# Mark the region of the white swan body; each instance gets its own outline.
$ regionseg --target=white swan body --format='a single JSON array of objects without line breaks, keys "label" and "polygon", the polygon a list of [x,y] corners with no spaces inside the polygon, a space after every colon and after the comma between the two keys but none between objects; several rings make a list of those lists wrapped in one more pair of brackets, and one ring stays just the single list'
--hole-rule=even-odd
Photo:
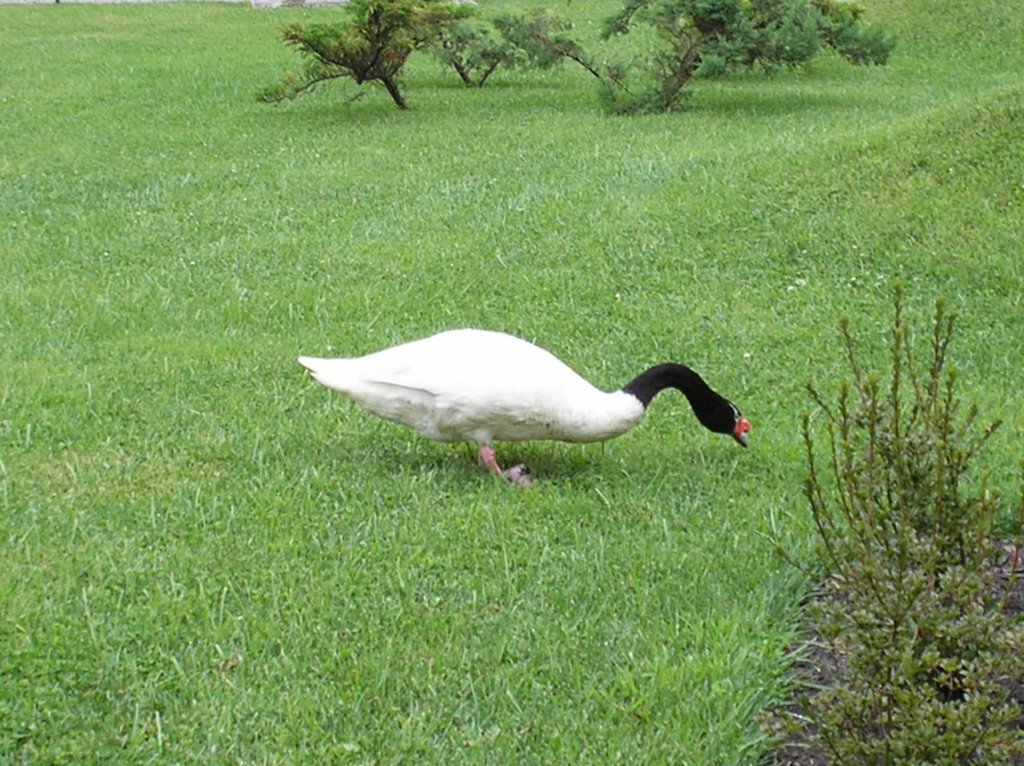
[{"label": "white swan body", "polygon": [[494,441],[557,440],[573,442],[601,441],[621,434],[633,427],[644,415],[645,407],[635,396],[621,391],[608,393],[600,391],[549,352],[526,341],[503,333],[471,329],[449,331],[357,358],[331,359],[300,357],[299,361],[322,384],[342,393],[373,414],[410,427],[429,439],[446,442],[469,441],[488,446]]},{"label": "white swan body", "polygon": [[411,427],[427,438],[439,441],[475,441],[479,446],[480,463],[488,469],[518,483],[530,483],[525,466],[501,470],[491,444],[496,441],[557,440],[572,442],[600,441],[620,435],[634,426],[643,416],[650,401],[664,388],[675,387],[686,396],[698,420],[712,432],[730,435],[745,447],[750,425],[735,406],[712,390],[697,373],[682,364],[663,364],[647,369],[622,389],[611,393],[600,391],[549,352],[526,341],[502,333],[473,329],[448,331],[356,358],[327,359],[301,356],[299,360],[321,384],[341,392],[374,415]]}]

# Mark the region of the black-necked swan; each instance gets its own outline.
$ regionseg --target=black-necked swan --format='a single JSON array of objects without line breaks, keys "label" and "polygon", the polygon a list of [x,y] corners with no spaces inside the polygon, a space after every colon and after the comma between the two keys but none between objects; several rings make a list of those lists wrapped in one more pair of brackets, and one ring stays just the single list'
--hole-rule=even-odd
[{"label": "black-necked swan", "polygon": [[652,399],[665,388],[673,387],[684,393],[701,425],[713,432],[729,435],[746,447],[750,424],[735,405],[711,389],[697,373],[681,364],[661,364],[648,369],[618,391],[607,393],[596,388],[551,353],[527,341],[503,333],[476,329],[450,330],[360,357],[331,359],[302,357],[298,360],[321,384],[340,392],[377,416],[411,427],[429,439],[446,442],[469,441],[479,445],[479,462],[487,469],[518,484],[531,483],[524,465],[502,470],[496,461],[494,441],[560,440],[570,442],[604,441],[628,431],[641,419]]}]

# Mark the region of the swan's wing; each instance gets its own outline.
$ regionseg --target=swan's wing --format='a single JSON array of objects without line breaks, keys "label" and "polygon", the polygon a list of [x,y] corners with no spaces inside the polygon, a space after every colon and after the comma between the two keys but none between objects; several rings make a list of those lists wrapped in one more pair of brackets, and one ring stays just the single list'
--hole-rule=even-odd
[{"label": "swan's wing", "polygon": [[556,392],[570,393],[594,390],[592,385],[551,353],[529,342],[501,333],[478,330],[454,330],[363,357],[366,375],[380,381],[428,390],[441,397],[491,399],[515,407],[517,402],[534,394],[543,394],[546,398]]}]

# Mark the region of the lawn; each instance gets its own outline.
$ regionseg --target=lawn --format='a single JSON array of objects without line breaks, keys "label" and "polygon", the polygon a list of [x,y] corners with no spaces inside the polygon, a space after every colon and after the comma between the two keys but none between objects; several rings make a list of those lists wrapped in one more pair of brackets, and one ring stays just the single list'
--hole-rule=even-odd
[{"label": "lawn", "polygon": [[[336,84],[282,107],[258,104],[254,94],[299,61],[278,39],[286,20],[331,18],[333,10],[258,11],[240,4],[0,6],[0,720],[0,763],[604,763],[755,764],[768,749],[757,714],[786,695],[786,648],[796,641],[807,583],[775,553],[779,543],[799,558],[813,537],[801,496],[804,382],[827,391],[843,373],[837,318],[847,314],[868,358],[883,362],[893,280],[906,281],[908,310],[923,332],[937,294],[962,314],[953,351],[965,398],[1007,422],[986,454],[996,488],[1015,494],[1024,420],[1019,374],[1024,355],[1024,8],[999,0],[874,0],[869,13],[900,39],[889,67],[858,69],[826,57],[803,71],[696,83],[684,112],[636,118],[603,117],[585,72],[498,73],[484,90],[468,90],[427,56],[412,60],[404,82],[411,110],[397,111],[385,93]],[[748,451],[700,429],[681,396],[663,394],[638,429],[606,445],[499,445],[500,458],[527,461],[540,481],[532,488],[509,487],[478,469],[471,447],[435,444],[365,413],[307,378],[296,355],[356,355],[458,325],[501,329],[540,342],[608,391],[656,361],[685,361],[741,407],[755,426]],[[615,1],[575,1],[561,8],[590,40]],[[521,6],[501,0],[483,12]]]}]

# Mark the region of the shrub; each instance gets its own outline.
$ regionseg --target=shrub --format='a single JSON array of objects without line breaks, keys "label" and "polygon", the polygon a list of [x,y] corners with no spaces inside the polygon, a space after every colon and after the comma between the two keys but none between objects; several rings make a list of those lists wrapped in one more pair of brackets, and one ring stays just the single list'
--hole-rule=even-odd
[{"label": "shrub", "polygon": [[307,62],[301,75],[288,74],[276,85],[261,91],[260,100],[275,102],[296,97],[329,80],[341,78],[353,79],[357,84],[377,82],[383,85],[398,108],[406,108],[407,104],[399,86],[399,77],[410,54],[434,42],[442,28],[472,13],[470,7],[442,0],[353,0],[345,7],[346,21],[333,24],[293,25],[284,30],[284,40],[298,49]]},{"label": "shrub", "polygon": [[551,69],[568,58],[596,73],[578,42],[568,34],[572,27],[570,22],[545,9],[539,9],[528,14],[499,16],[491,22],[497,36],[486,26],[465,21],[443,26],[439,31],[435,52],[443,63],[455,69],[466,86],[482,87],[497,67]]},{"label": "shrub", "polygon": [[495,18],[490,25],[469,20],[475,9],[451,0],[351,0],[342,23],[289,26],[284,33],[285,42],[295,47],[306,61],[301,74],[290,73],[260,93],[261,101],[276,102],[301,95],[332,79],[347,78],[359,84],[380,83],[400,109],[408,106],[398,81],[408,58],[415,50],[430,49],[470,87],[481,87],[499,66],[548,69],[570,59],[599,80],[599,98],[606,111],[615,113],[662,112],[677,106],[690,80],[697,74],[715,75],[743,65],[771,71],[779,66],[795,66],[810,60],[824,47],[830,47],[855,64],[885,63],[894,43],[880,31],[861,25],[862,7],[847,0],[627,0],[622,10],[606,21],[603,36],[610,39],[643,24],[654,31],[654,42],[644,56],[624,64],[598,63],[571,34],[572,24],[546,9]]},{"label": "shrub", "polygon": [[[808,465],[805,492],[820,540],[820,561],[835,592],[816,607],[819,630],[843,656],[838,683],[814,696],[811,711],[824,745],[839,764],[1001,764],[1024,751],[1024,734],[1010,726],[1021,715],[1001,680],[1020,674],[1021,631],[1004,612],[990,574],[995,548],[998,499],[985,480],[971,477],[972,463],[999,425],[979,426],[976,406],[963,411],[955,392],[956,374],[946,363],[956,318],[937,301],[928,360],[920,372],[913,351],[910,331],[902,316],[902,294],[897,289],[890,343],[891,371],[888,378],[863,371],[847,321],[840,326],[853,381],[840,384],[838,400],[833,406],[811,386],[809,391],[823,414],[828,436],[828,476],[823,475],[807,415],[803,427]],[[1017,536],[1024,530],[1024,499]]]},{"label": "shrub", "polygon": [[603,80],[602,100],[607,110],[619,112],[667,111],[678,104],[693,76],[721,74],[733,68],[758,66],[766,71],[806,63],[827,46],[854,64],[885,64],[895,43],[880,30],[862,25],[863,7],[847,0],[626,0],[622,9],[605,23],[604,37],[626,34],[640,24],[654,31],[656,40],[646,60],[635,61],[619,70],[609,69]]}]

